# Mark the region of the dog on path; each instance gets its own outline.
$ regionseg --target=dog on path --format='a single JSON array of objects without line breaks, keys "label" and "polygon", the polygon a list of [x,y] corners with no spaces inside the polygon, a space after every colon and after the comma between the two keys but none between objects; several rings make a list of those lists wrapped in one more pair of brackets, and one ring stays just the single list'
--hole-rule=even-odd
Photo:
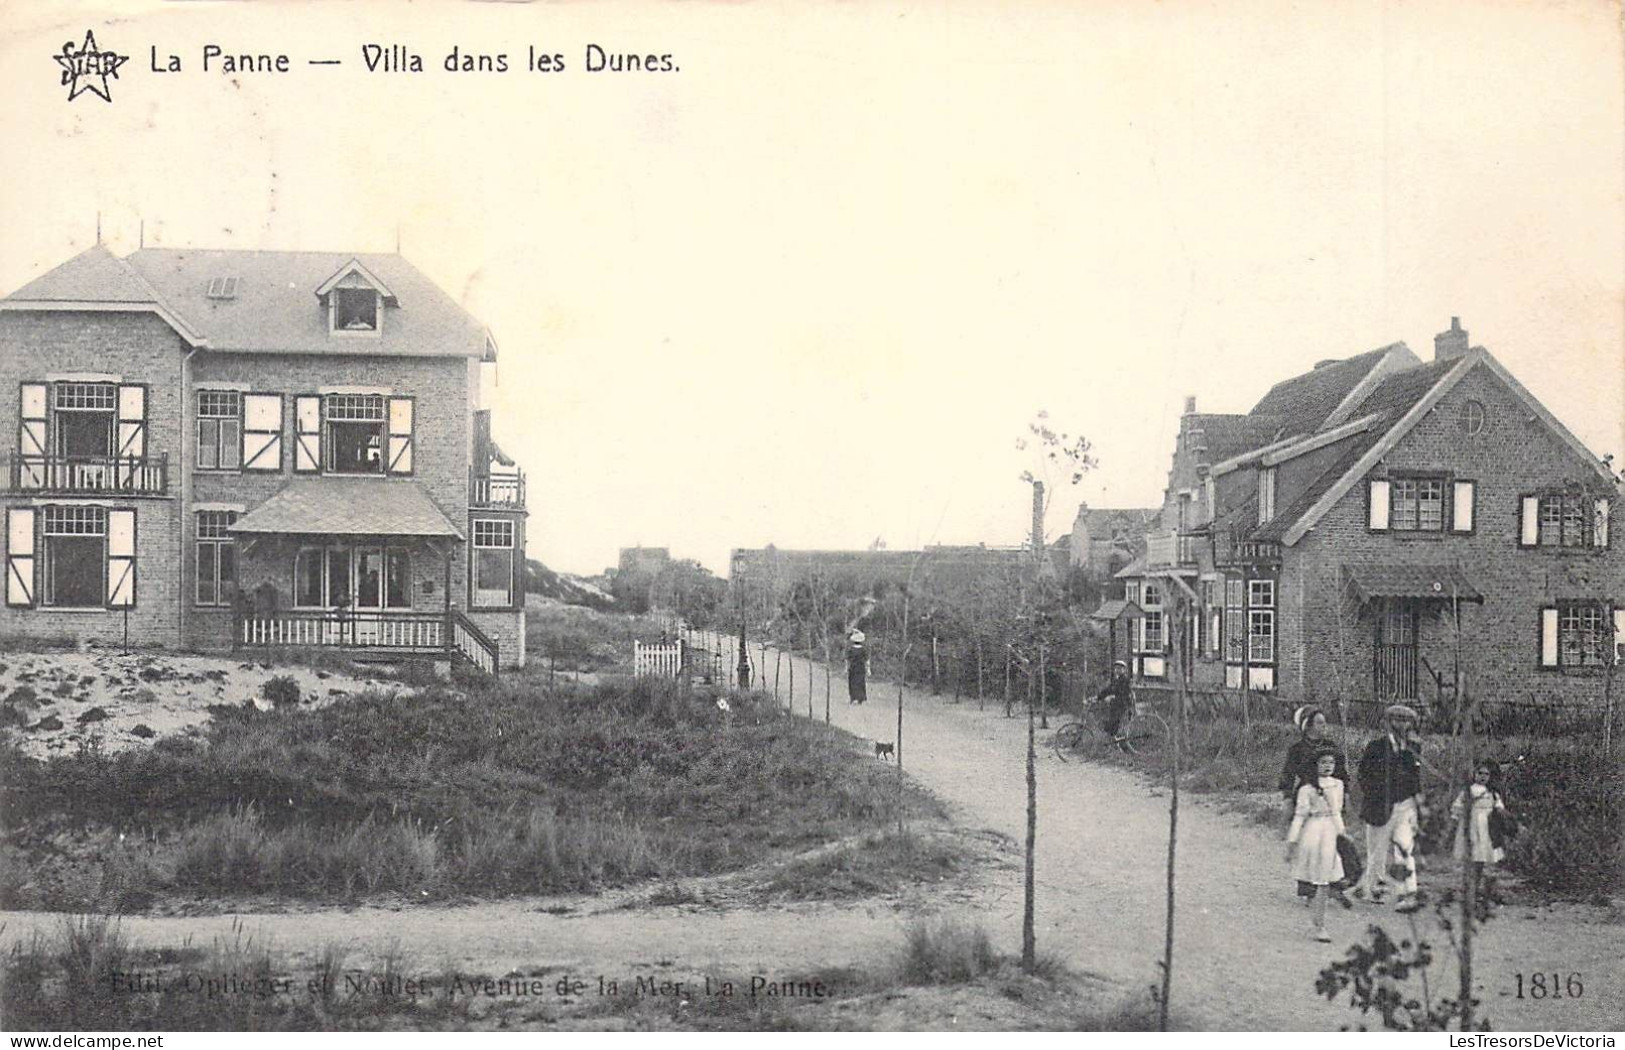
[{"label": "dog on path", "polygon": [[885,760],[893,760],[895,753],[895,745],[891,743],[875,742],[875,751],[876,757]]}]

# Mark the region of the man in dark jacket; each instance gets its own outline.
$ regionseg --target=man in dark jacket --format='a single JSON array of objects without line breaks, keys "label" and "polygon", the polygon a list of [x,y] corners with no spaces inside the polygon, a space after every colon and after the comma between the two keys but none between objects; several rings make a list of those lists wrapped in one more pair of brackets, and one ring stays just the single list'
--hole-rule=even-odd
[{"label": "man in dark jacket", "polygon": [[1131,711],[1133,704],[1132,684],[1125,661],[1115,661],[1112,680],[1094,696],[1097,703],[1105,699],[1108,703],[1104,727],[1108,735],[1118,742],[1122,742],[1120,731],[1125,716]]},{"label": "man in dark jacket", "polygon": [[1389,865],[1391,859],[1401,871],[1397,911],[1412,911],[1419,907],[1415,860],[1416,839],[1423,813],[1420,758],[1410,738],[1418,717],[1414,709],[1399,703],[1386,708],[1388,732],[1367,745],[1356,770],[1362,795],[1360,817],[1366,825],[1367,866],[1353,893],[1376,904],[1384,903],[1384,885],[1390,878]]}]

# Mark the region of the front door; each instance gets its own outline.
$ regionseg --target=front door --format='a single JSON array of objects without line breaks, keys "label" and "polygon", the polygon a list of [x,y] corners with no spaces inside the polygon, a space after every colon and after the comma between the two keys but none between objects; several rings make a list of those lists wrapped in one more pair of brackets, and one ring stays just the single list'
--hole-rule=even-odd
[{"label": "front door", "polygon": [[1384,607],[1376,620],[1374,695],[1377,700],[1417,699],[1418,639],[1417,634],[1418,622],[1416,607],[1408,603],[1394,603]]},{"label": "front door", "polygon": [[[361,548],[356,551],[355,564],[355,581],[356,607],[358,611],[377,613],[384,609],[384,557],[382,548]],[[378,645],[379,617],[373,616],[358,619],[356,626],[356,643],[363,645]]]}]

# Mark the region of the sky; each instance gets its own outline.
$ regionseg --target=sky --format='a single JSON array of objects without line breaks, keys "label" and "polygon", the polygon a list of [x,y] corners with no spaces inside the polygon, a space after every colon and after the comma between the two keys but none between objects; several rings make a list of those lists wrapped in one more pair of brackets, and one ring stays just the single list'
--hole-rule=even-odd
[{"label": "sky", "polygon": [[[1091,442],[1099,467],[1053,494],[1048,534],[1064,532],[1080,499],[1095,507],[1158,506],[1185,396],[1207,412],[1245,412],[1272,384],[1326,360],[1402,341],[1426,361],[1453,315],[1595,452],[1625,459],[1625,70],[1617,2],[1042,2],[925,4],[103,3],[9,0],[0,16],[0,295],[95,243],[97,214],[108,246],[383,251],[399,250],[490,327],[500,348],[492,427],[530,478],[530,555],[567,572],[597,573],[626,545],[662,546],[724,572],[730,547],[910,548],[932,543],[1019,544],[1029,525],[1028,459],[1015,445],[1036,412]],[[110,85],[113,101],[66,97],[53,56],[87,30],[130,59]],[[586,72],[586,47],[672,56],[673,72]],[[289,72],[226,74],[201,62],[207,44],[231,53],[289,54]],[[424,73],[366,72],[363,45],[400,45],[423,57]],[[507,73],[445,72],[451,48],[509,57]],[[528,49],[564,56],[563,73],[529,72]]]}]

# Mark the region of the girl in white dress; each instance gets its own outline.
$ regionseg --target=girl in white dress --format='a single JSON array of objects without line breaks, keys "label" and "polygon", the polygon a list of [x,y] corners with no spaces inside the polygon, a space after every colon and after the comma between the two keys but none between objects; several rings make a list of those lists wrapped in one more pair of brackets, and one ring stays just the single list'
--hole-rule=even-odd
[{"label": "girl in white dress", "polygon": [[1295,880],[1315,887],[1311,901],[1312,931],[1316,940],[1328,943],[1331,939],[1324,926],[1329,886],[1343,880],[1344,872],[1337,848],[1337,837],[1346,831],[1342,816],[1344,797],[1344,783],[1333,775],[1336,761],[1335,751],[1328,749],[1317,754],[1315,778],[1303,777],[1297,791],[1294,815],[1288,835],[1287,857]]},{"label": "girl in white dress", "polygon": [[1479,764],[1475,771],[1474,783],[1453,801],[1451,813],[1458,827],[1453,854],[1457,860],[1474,864],[1476,878],[1481,879],[1486,866],[1498,863],[1504,858],[1504,850],[1493,843],[1490,831],[1490,815],[1495,810],[1505,811],[1506,807],[1495,782],[1498,770],[1495,764],[1486,761]]}]

